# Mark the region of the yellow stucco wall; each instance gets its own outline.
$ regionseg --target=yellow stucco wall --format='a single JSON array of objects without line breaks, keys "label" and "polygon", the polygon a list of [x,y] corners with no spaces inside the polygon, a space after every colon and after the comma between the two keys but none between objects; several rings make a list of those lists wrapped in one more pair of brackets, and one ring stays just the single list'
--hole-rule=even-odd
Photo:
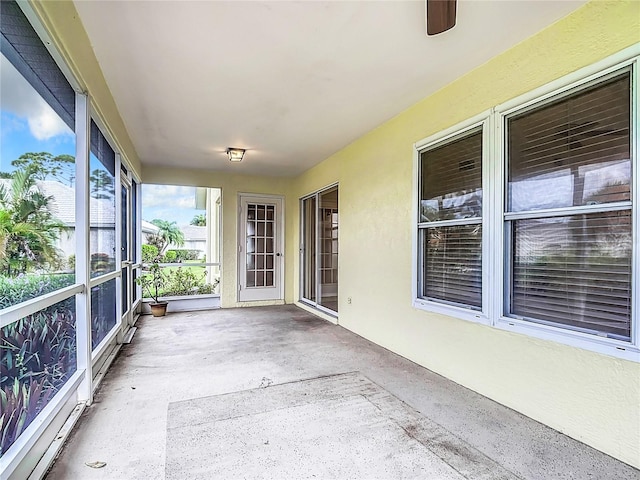
[{"label": "yellow stucco wall", "polygon": [[[412,191],[412,144],[501,103],[604,58],[640,41],[640,2],[596,2],[591,3],[444,88],[349,145],[295,180],[289,202],[289,212],[299,219],[298,198],[331,183],[340,183],[340,217],[339,324],[453,380],[630,464],[640,467],[640,364],[415,309],[411,307]],[[290,233],[289,245],[299,245],[299,228],[296,220]],[[289,278],[298,279],[299,266],[297,261]],[[294,298],[299,298],[298,283],[293,281]],[[352,297],[352,305],[346,303],[346,297]]]},{"label": "yellow stucco wall", "polygon": [[[223,188],[223,255],[222,306],[236,306],[237,269],[237,192],[286,195],[285,299],[289,303],[298,299],[299,197],[333,183],[340,183],[340,323],[357,333],[455,381],[640,468],[640,365],[638,364],[411,308],[412,176],[412,144],[417,141],[548,82],[597,61],[640,41],[640,1],[594,1],[538,34],[492,60],[374,130],[295,179],[253,177],[183,169],[157,168],[141,170],[139,161],[74,8],[71,2],[34,2],[34,7],[70,66],[91,95],[121,149],[145,182]],[[345,302],[348,296],[354,300],[350,306]]]},{"label": "yellow stucco wall", "polygon": [[[153,166],[153,168],[144,168],[142,177],[143,183],[211,187],[222,188],[222,208],[221,283],[220,287],[221,295],[221,306],[225,308],[241,306],[267,305],[280,302],[237,302],[238,268],[237,242],[238,222],[238,193],[248,193],[278,195],[285,197],[285,220],[287,229],[291,228],[289,220],[291,216],[288,210],[290,205],[286,201],[289,197],[290,179],[279,177],[263,177],[240,175],[182,168],[166,168]],[[294,249],[285,242],[285,301],[291,304],[293,297],[292,282],[288,273],[292,268]]]}]

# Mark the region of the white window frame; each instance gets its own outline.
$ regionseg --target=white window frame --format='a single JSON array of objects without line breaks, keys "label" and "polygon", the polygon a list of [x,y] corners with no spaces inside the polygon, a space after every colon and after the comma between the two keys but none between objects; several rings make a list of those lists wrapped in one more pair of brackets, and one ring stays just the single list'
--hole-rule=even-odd
[{"label": "white window frame", "polygon": [[[490,279],[491,269],[489,241],[491,233],[487,231],[489,227],[487,220],[490,214],[491,202],[489,186],[490,173],[491,144],[490,137],[492,117],[490,111],[486,111],[474,117],[436,134],[415,143],[413,147],[414,153],[412,227],[412,289],[413,307],[422,310],[438,313],[485,324],[490,324],[489,299],[489,292],[488,283]],[[482,305],[480,310],[424,299],[419,296],[421,278],[420,257],[420,219],[419,215],[421,175],[421,153],[435,147],[442,146],[464,137],[477,128],[482,128],[482,219],[480,223],[482,227]],[[468,225],[463,220],[451,224]]]},{"label": "white window frame", "polygon": [[[573,330],[557,325],[548,325],[511,317],[506,315],[507,288],[507,271],[510,261],[505,250],[505,239],[508,222],[504,220],[505,204],[506,172],[507,168],[505,119],[509,116],[542,105],[556,98],[568,98],[572,91],[591,84],[596,84],[626,68],[631,68],[631,135],[632,179],[631,190],[632,238],[638,239],[640,218],[639,214],[640,196],[638,190],[640,186],[638,170],[640,166],[638,159],[638,141],[640,134],[638,111],[638,70],[640,66],[640,45],[635,45],[612,56],[502,104],[495,108],[495,130],[494,141],[496,157],[495,163],[499,171],[495,188],[496,207],[493,213],[494,223],[501,234],[496,236],[496,251],[504,253],[496,256],[494,268],[496,275],[494,306],[497,315],[493,323],[497,328],[618,357],[640,362],[640,334],[638,322],[638,313],[640,306],[638,294],[640,268],[638,266],[640,252],[638,242],[634,243],[632,253],[632,270],[631,274],[632,302],[631,330],[630,341],[625,341]],[[579,209],[563,209],[568,213],[579,213]]]},{"label": "white window frame", "polygon": [[[640,235],[640,91],[640,44],[636,44],[609,57],[494,107],[490,110],[420,141],[414,144],[414,154],[412,224],[412,303],[414,308],[487,325],[502,330],[554,342],[640,363],[640,245],[637,240]],[[504,219],[506,179],[505,118],[517,112],[522,112],[591,83],[596,83],[627,67],[631,68],[632,103],[631,142],[632,168],[631,202],[633,250],[632,255],[632,298],[631,339],[626,341],[568,329],[560,325],[548,325],[506,316],[506,271],[510,263],[505,247],[506,228],[508,224]],[[483,246],[482,250],[483,306],[481,312],[422,299],[418,297],[419,265],[419,232],[418,225],[419,217],[420,153],[430,147],[449,141],[483,124]]]}]

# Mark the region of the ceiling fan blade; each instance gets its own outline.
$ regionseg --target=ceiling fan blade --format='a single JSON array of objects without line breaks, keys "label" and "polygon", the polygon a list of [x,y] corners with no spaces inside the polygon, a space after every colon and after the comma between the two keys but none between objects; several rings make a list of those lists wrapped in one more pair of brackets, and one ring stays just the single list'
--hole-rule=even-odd
[{"label": "ceiling fan blade", "polygon": [[427,34],[431,36],[439,34],[448,30],[455,26],[456,20],[456,0],[426,0],[427,24]]}]

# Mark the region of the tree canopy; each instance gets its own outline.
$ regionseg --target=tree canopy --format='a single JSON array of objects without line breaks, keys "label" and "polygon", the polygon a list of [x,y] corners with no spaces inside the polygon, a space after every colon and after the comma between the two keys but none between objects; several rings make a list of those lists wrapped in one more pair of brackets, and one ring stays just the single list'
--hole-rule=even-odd
[{"label": "tree canopy", "polygon": [[196,214],[190,222],[191,225],[198,226],[206,226],[206,215],[204,214]]},{"label": "tree canopy", "polygon": [[160,229],[156,234],[148,236],[148,243],[157,247],[161,256],[170,244],[178,246],[184,246],[184,234],[177,225],[175,221],[168,221],[159,219],[155,219],[150,222]]},{"label": "tree canopy", "polygon": [[100,199],[111,199],[114,197],[115,193],[114,177],[104,170],[94,169],[90,175],[90,194],[93,198]]},{"label": "tree canopy", "polygon": [[14,276],[38,268],[58,267],[60,261],[60,254],[56,247],[57,240],[64,225],[54,217],[48,207],[50,198],[42,194],[35,186],[39,165],[24,163],[13,173],[9,189],[0,184],[0,269],[9,276]]},{"label": "tree canopy", "polygon": [[29,171],[34,180],[56,180],[68,186],[73,186],[75,182],[75,157],[65,154],[55,156],[47,152],[26,152],[17,159],[12,161],[10,164],[18,170]]}]

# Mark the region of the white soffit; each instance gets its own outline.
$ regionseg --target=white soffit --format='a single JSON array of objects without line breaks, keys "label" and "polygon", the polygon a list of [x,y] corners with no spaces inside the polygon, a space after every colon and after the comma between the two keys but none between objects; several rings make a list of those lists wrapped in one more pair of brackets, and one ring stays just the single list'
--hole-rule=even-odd
[{"label": "white soffit", "polygon": [[[457,24],[453,30],[435,37],[425,36],[424,1],[329,2],[237,1],[80,1],[74,2],[92,44],[106,80],[144,166],[165,165],[263,175],[297,175],[430,94],[581,6],[586,1],[459,1]],[[248,149],[243,163],[230,164],[224,151],[228,146]]]}]

